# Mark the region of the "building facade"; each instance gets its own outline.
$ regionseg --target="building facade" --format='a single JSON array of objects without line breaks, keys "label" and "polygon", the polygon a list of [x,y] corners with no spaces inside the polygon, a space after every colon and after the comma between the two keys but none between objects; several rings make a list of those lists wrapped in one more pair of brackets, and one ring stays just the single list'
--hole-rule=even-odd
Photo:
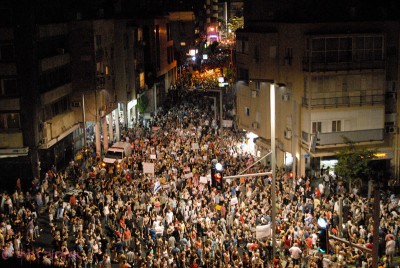
[{"label": "building facade", "polygon": [[137,101],[143,93],[148,95],[150,102],[148,109],[151,113],[161,104],[171,84],[175,82],[177,72],[172,39],[167,16],[149,16],[145,19],[135,16],[125,20],[123,16],[105,18],[107,13],[102,9],[78,10],[70,9],[58,1],[50,2],[43,1],[43,9],[36,8],[35,2],[1,4],[0,9],[0,169],[2,176],[0,188],[14,189],[17,177],[28,185],[34,177],[43,176],[53,165],[58,169],[66,167],[85,146],[94,143],[95,150],[99,157],[112,142],[120,140],[122,133],[121,127],[131,127],[138,116]]},{"label": "building facade", "polygon": [[[272,12],[263,20],[257,17],[258,12],[253,8],[255,20],[245,20],[245,30],[237,32],[236,38],[237,76],[237,115],[239,128],[254,132],[259,138],[255,140],[256,148],[260,156],[270,151],[270,120],[269,91],[271,82],[276,85],[276,114],[277,164],[300,175],[319,175],[322,166],[333,173],[336,153],[351,140],[355,145],[376,149],[381,157],[382,167],[388,168],[392,166],[396,177],[399,168],[398,143],[398,124],[397,107],[399,28],[398,21],[387,20],[334,22],[320,22],[307,23],[280,21],[275,17],[276,13]],[[315,148],[310,147],[313,138],[317,140]]]}]

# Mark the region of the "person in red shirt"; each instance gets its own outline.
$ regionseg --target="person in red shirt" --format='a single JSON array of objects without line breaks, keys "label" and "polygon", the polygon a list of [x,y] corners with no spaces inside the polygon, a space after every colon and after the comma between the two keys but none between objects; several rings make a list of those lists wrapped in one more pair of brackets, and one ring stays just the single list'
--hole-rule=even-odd
[{"label": "person in red shirt", "polygon": [[76,205],[76,199],[75,194],[72,194],[70,197],[69,202],[71,206],[71,207],[75,207]]},{"label": "person in red shirt", "polygon": [[129,247],[130,247],[132,235],[131,236],[131,232],[129,228],[125,228],[123,232],[123,240],[126,246]]},{"label": "person in red shirt", "polygon": [[312,240],[311,236],[308,236],[305,240],[306,249],[307,253],[307,255],[310,250],[311,250],[313,241]]},{"label": "person in red shirt", "polygon": [[321,193],[319,189],[317,188],[315,188],[314,194],[316,198],[320,199],[321,197]]}]

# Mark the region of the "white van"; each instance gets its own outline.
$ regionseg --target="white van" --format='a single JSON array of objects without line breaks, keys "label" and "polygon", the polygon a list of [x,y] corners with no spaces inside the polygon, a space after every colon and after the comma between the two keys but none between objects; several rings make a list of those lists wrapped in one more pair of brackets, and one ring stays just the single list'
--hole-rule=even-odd
[{"label": "white van", "polygon": [[131,156],[132,148],[131,149],[131,144],[128,142],[117,142],[111,146],[107,151],[103,159],[103,162],[107,164],[114,164],[117,159],[120,164],[127,157]]}]

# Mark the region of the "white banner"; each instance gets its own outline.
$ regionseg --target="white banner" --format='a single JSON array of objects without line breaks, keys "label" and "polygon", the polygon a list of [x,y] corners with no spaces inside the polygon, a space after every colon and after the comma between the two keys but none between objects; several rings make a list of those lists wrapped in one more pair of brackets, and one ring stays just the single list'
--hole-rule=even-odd
[{"label": "white banner", "polygon": [[233,124],[233,121],[231,120],[222,120],[222,127],[229,128],[231,128]]},{"label": "white banner", "polygon": [[200,176],[200,183],[207,184],[208,182],[208,178],[203,176]]},{"label": "white banner", "polygon": [[143,167],[143,173],[146,174],[154,174],[154,163],[150,163],[144,162],[142,163]]},{"label": "white banner", "polygon": [[195,142],[191,144],[191,148],[194,150],[198,150],[199,148],[199,144],[196,142]]},{"label": "white banner", "polygon": [[150,157],[150,159],[156,159],[157,158],[155,154],[151,154]]},{"label": "white banner", "polygon": [[193,173],[191,172],[186,174],[185,175],[186,180],[188,178],[189,178],[193,177]]},{"label": "white banner", "polygon": [[270,225],[263,225],[259,226],[256,226],[256,238],[258,239],[268,237],[270,237],[272,234]]},{"label": "white banner", "polygon": [[233,198],[232,198],[230,202],[232,206],[233,205],[236,205],[238,203],[238,199],[239,198],[235,197]]}]

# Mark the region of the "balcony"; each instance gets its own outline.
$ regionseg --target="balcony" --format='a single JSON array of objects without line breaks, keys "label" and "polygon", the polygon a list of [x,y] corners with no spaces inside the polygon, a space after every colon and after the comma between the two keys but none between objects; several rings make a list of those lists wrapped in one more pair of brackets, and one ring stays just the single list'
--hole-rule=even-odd
[{"label": "balcony", "polygon": [[311,98],[302,97],[302,104],[304,107],[319,108],[331,108],[344,107],[355,106],[378,105],[385,105],[385,96],[381,94],[376,94],[378,95],[348,96],[337,97],[321,98]]},{"label": "balcony", "polygon": [[303,61],[303,71],[308,72],[333,72],[351,70],[377,69],[385,69],[385,60],[372,61],[368,61],[356,62],[357,61],[349,62],[338,62],[334,63],[316,62],[312,62],[312,59],[304,56]]},{"label": "balcony", "polygon": [[[346,139],[355,143],[383,141],[384,139],[384,129],[367,129],[369,130],[345,131],[341,132],[319,133],[319,139],[317,147],[320,146],[332,146],[341,145],[345,144]],[[311,134],[304,132],[302,134],[302,140],[304,144],[308,144]]]},{"label": "balcony", "polygon": [[53,69],[63,66],[64,66],[70,63],[70,55],[68,54],[60,54],[62,55],[57,55],[55,56],[42,59],[40,63],[40,68],[41,72],[44,72]]}]

